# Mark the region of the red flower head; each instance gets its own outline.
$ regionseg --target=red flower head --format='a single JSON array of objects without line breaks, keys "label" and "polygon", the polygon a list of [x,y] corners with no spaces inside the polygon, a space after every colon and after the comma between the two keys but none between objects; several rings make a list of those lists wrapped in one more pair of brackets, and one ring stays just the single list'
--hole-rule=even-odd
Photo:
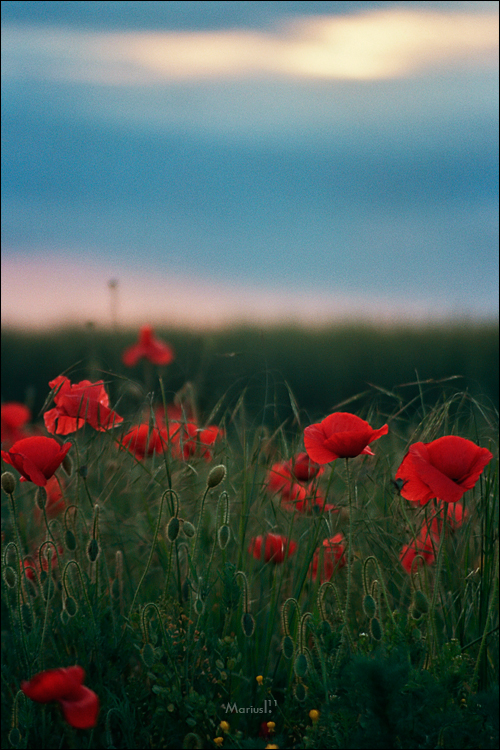
[{"label": "red flower head", "polygon": [[408,500],[423,505],[434,498],[449,502],[458,502],[467,490],[473,488],[484,468],[493,457],[492,453],[485,448],[481,448],[471,441],[457,436],[446,436],[428,443],[418,442],[410,446],[396,474],[396,479],[402,479],[404,483],[400,494]]},{"label": "red flower head", "polygon": [[151,326],[143,326],[140,330],[138,343],[126,348],[122,355],[122,362],[128,367],[134,367],[140,359],[144,357],[154,364],[159,365],[166,365],[173,361],[174,357],[174,353],[171,347],[155,337]]},{"label": "red flower head", "polygon": [[16,442],[8,452],[1,451],[2,458],[22,475],[20,481],[30,481],[39,486],[46,486],[47,480],[51,478],[64,459],[71,447],[71,443],[65,443],[61,446],[55,439],[42,436],[34,436]]},{"label": "red flower head", "polygon": [[352,458],[361,454],[374,455],[368,445],[372,442],[388,432],[388,424],[374,431],[367,422],[350,413],[337,412],[328,416],[322,422],[308,426],[304,432],[304,442],[307,453],[312,460],[320,464],[328,463],[338,458]]},{"label": "red flower head", "polygon": [[109,399],[102,380],[94,383],[85,380],[73,385],[67,377],[61,375],[49,382],[50,387],[57,390],[54,396],[55,407],[44,414],[44,419],[47,430],[51,433],[66,435],[80,429],[86,422],[99,431],[106,431],[122,422],[123,418],[109,408]]},{"label": "red flower head", "polygon": [[1,405],[1,441],[4,449],[8,449],[16,442],[28,436],[24,430],[24,426],[31,418],[31,410],[23,404],[16,402],[9,402]]},{"label": "red flower head", "polygon": [[294,507],[298,512],[306,514],[318,514],[330,512],[338,513],[339,509],[334,504],[328,503],[319,490],[315,490],[310,487],[309,490],[311,494],[307,496],[304,500],[300,500],[296,502]]},{"label": "red flower head", "polygon": [[283,563],[285,559],[285,553],[287,550],[287,557],[289,557],[297,550],[297,543],[292,540],[288,543],[288,539],[284,536],[270,533],[263,536],[260,535],[251,539],[251,542],[248,549],[249,554],[252,554],[256,559],[261,560],[262,554],[262,549],[264,546],[264,562]]},{"label": "red flower head", "polygon": [[303,502],[306,498],[306,489],[301,485],[294,481],[291,468],[291,461],[281,462],[273,464],[267,475],[268,489],[272,494],[276,493],[280,493],[281,497],[281,502],[288,510],[294,510],[294,504],[298,502]]},{"label": "red flower head", "polygon": [[161,453],[167,444],[167,435],[164,436],[164,442],[162,442],[162,434],[165,430],[159,430],[156,428],[150,428],[149,424],[142,424],[133,428],[125,435],[118,444],[127,448],[132,451],[137,459],[143,460],[146,455],[151,456],[154,452]]},{"label": "red flower head", "polygon": [[36,674],[29,682],[23,681],[20,687],[27,697],[36,702],[47,703],[55,700],[60,703],[66,721],[75,728],[91,728],[96,725],[99,708],[99,700],[97,695],[91,690],[82,684],[85,677],[85,673],[82,667],[76,665],[68,668],[60,668],[46,671]]},{"label": "red flower head", "polygon": [[[344,539],[343,534],[339,533],[328,539],[324,539],[322,544],[323,548],[323,564],[320,573],[320,582],[322,583],[331,579],[335,570],[345,566],[346,564]],[[320,548],[314,552],[313,560],[311,564],[312,574],[314,582],[317,578],[320,559]]]},{"label": "red flower head", "polygon": [[308,482],[323,473],[324,469],[319,464],[312,462],[307,453],[301,451],[295,458],[291,460],[291,470],[296,479],[301,482]]},{"label": "red flower head", "polygon": [[[435,563],[435,549],[439,544],[439,533],[436,518],[431,522],[424,522],[415,541],[408,545],[404,545],[400,554],[400,558],[403,568],[410,574],[414,565],[414,561],[417,555],[421,556],[425,564],[429,565]],[[418,559],[417,564],[422,564],[422,560]]]}]

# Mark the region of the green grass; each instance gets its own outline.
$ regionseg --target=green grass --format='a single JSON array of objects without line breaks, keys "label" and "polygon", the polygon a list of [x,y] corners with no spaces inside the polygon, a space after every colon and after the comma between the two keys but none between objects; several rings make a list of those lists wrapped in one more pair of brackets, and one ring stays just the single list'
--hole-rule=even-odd
[{"label": "green grass", "polygon": [[[183,391],[200,414],[200,424],[217,423],[225,432],[208,462],[198,454],[182,461],[169,453],[140,460],[118,450],[115,439],[122,429],[97,434],[88,426],[69,436],[73,467],[70,477],[58,471],[65,484],[66,514],[35,520],[35,485],[19,482],[12,497],[2,492],[3,548],[2,637],[2,747],[142,748],[215,747],[214,738],[224,736],[222,747],[265,747],[270,741],[280,747],[357,748],[490,748],[498,745],[498,462],[493,459],[463,501],[469,513],[460,530],[444,534],[436,562],[410,578],[398,557],[434,504],[417,509],[400,495],[392,481],[410,443],[457,434],[496,452],[498,416],[487,399],[434,383],[396,388],[383,385],[342,408],[367,419],[374,428],[389,423],[389,433],[372,444],[375,455],[351,459],[332,462],[318,481],[322,491],[340,512],[307,516],[286,510],[266,487],[270,466],[303,450],[303,431],[324,401],[302,399],[278,376],[288,365],[278,357],[279,334],[264,348],[259,334],[246,331],[219,339],[179,341],[165,335],[178,351],[178,370],[165,375],[165,402],[188,376],[196,385]],[[102,708],[96,728],[77,731],[64,722],[57,704],[36,704],[20,693],[20,683],[40,670],[79,664],[86,670],[86,685],[98,694]],[[54,337],[50,356],[42,336],[31,353],[31,369],[45,382],[83,357],[71,380],[101,377],[95,362],[106,369],[118,360],[121,345],[95,332],[93,363],[78,337]],[[152,400],[163,401],[155,368],[131,382],[117,363],[117,375],[107,374],[113,407],[125,418],[124,429],[138,422]],[[318,543],[338,532],[348,540],[347,565],[336,571],[329,586],[313,580],[309,568]],[[297,552],[280,566],[257,560],[247,552],[251,537],[272,531],[297,541]],[[34,586],[18,575],[20,560],[50,539],[57,547],[57,564],[50,578],[41,575]],[[236,375],[232,365],[251,351],[262,358],[263,381],[254,389],[251,375]],[[303,377],[326,365],[313,344],[303,340],[302,356],[311,346]],[[228,469],[224,481],[213,489],[206,486],[211,468],[222,463]],[[458,373],[417,369],[420,381]],[[319,418],[332,411],[339,393],[332,387]],[[415,588],[425,595],[429,611],[415,611]],[[271,739],[258,736],[264,721],[276,723]],[[377,382],[374,374],[367,359],[364,378]],[[178,536],[169,521],[174,515],[181,519]],[[395,347],[397,337],[379,332],[379,342],[386,336]],[[231,529],[227,546],[220,528]],[[220,721],[230,723],[228,735],[221,730]],[[319,711],[319,721],[312,722],[309,711]],[[326,359],[333,368],[336,357],[329,351]],[[48,385],[35,398],[45,401]],[[70,351],[59,351],[64,340]]]},{"label": "green grass", "polygon": [[[291,414],[287,384],[310,421],[320,417],[348,399],[358,396],[353,409],[374,401],[374,386],[393,392],[406,404],[420,392],[416,381],[455,379],[426,386],[425,393],[430,404],[457,391],[466,391],[472,396],[498,407],[498,324],[451,324],[445,325],[381,328],[365,325],[345,325],[313,331],[290,327],[262,329],[239,328],[204,334],[175,330],[156,331],[158,335],[173,345],[177,357],[167,369],[165,386],[171,395],[189,380],[195,389],[199,406],[206,414],[222,396],[228,406],[235,406],[244,388],[246,406],[251,414],[260,416],[263,404],[268,405],[264,420],[271,425]],[[99,369],[137,378],[141,388],[151,389],[151,384],[145,383],[141,366],[127,372],[120,361],[121,351],[136,339],[136,332],[114,334],[88,326],[81,329],[42,333],[4,331],[2,335],[2,400],[27,402],[38,413],[45,399],[49,380],[71,367],[76,380],[101,377]],[[115,398],[123,394],[114,378],[111,383]],[[378,390],[378,399],[391,409],[392,404],[382,392]]]}]

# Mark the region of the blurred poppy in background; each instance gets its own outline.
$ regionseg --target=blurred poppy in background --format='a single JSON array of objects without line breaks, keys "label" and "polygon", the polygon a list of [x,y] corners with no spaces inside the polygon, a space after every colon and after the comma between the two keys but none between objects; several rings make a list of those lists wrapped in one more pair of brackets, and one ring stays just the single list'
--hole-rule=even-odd
[{"label": "blurred poppy in background", "polygon": [[139,342],[125,349],[122,355],[122,362],[128,367],[134,367],[142,357],[157,365],[166,365],[173,361],[175,355],[172,348],[167,344],[155,337],[151,326],[144,326],[140,329],[139,336]]}]

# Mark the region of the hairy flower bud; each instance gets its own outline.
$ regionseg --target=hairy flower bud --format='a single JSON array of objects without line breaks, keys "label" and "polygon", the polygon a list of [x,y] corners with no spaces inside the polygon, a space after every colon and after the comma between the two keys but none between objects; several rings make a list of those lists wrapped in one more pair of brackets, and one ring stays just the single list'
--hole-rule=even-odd
[{"label": "hairy flower bud", "polygon": [[11,495],[14,493],[16,486],[16,480],[14,476],[11,472],[6,471],[2,473],[1,478],[1,484],[2,488],[6,494]]},{"label": "hairy flower bud", "polygon": [[226,467],[223,465],[218,465],[212,468],[207,478],[207,486],[212,489],[219,485],[224,479],[226,475]]}]

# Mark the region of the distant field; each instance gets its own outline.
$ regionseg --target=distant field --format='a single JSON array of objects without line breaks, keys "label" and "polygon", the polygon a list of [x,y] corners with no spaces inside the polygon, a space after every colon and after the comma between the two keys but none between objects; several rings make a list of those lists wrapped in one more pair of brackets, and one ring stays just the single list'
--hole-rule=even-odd
[{"label": "distant field", "polygon": [[[174,346],[176,360],[163,370],[168,399],[188,381],[192,382],[203,417],[224,396],[224,407],[230,409],[245,390],[245,402],[250,414],[269,422],[284,419],[292,413],[288,386],[305,418],[313,419],[329,413],[347,400],[362,394],[345,410],[359,410],[365,401],[372,404],[375,396],[380,407],[393,410],[399,397],[404,404],[419,396],[419,386],[411,383],[457,377],[444,383],[424,385],[425,398],[431,400],[445,393],[465,391],[485,404],[498,406],[498,325],[455,325],[442,326],[385,328],[348,325],[314,331],[285,327],[265,329],[240,328],[200,334],[176,330],[157,330],[156,334]],[[144,382],[144,372],[140,364],[134,369],[126,369],[120,360],[122,350],[136,339],[136,331],[113,333],[88,327],[45,333],[22,333],[5,330],[2,334],[2,400],[26,401],[37,415],[48,393],[48,381],[70,369],[72,380],[103,378],[108,381],[112,399],[127,398],[127,386],[120,388],[120,381],[105,372]],[[152,371],[149,376],[152,388],[159,390]]]}]

